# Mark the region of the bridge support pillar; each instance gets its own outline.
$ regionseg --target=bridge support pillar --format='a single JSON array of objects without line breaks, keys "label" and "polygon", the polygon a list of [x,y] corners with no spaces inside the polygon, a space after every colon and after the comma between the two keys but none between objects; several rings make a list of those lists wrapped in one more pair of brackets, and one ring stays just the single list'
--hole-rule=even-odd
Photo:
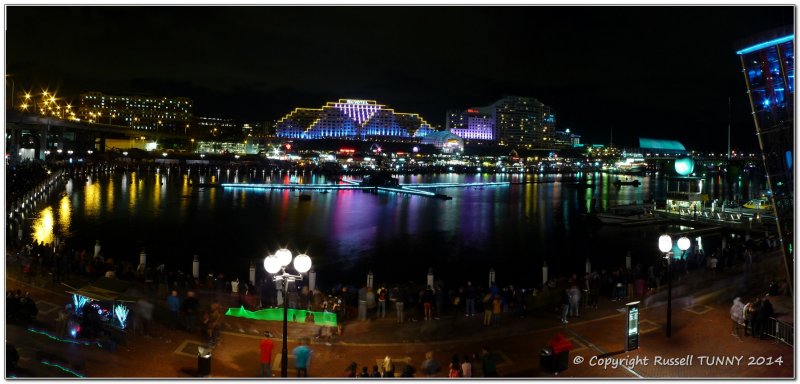
[{"label": "bridge support pillar", "polygon": [[105,152],[105,148],[106,140],[105,134],[101,134],[95,138],[95,148],[96,148],[98,152],[103,153]]},{"label": "bridge support pillar", "polygon": [[37,149],[36,158],[43,161],[46,159],[45,151],[47,150],[48,146],[48,141],[49,125],[45,126],[43,125],[39,130],[39,145]]},{"label": "bridge support pillar", "polygon": [[7,124],[7,128],[10,132],[10,140],[7,144],[7,149],[9,157],[9,163],[12,165],[16,165],[19,160],[19,156],[21,137],[21,128],[17,126],[12,126]]}]

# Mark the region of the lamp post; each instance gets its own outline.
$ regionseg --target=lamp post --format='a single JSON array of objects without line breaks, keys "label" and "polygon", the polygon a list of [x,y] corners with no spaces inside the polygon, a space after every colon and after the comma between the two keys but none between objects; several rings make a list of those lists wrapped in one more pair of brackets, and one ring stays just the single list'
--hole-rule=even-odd
[{"label": "lamp post", "polygon": [[[267,272],[272,275],[275,282],[281,282],[283,294],[283,332],[282,349],[281,372],[281,377],[287,377],[288,367],[288,348],[287,344],[288,322],[288,299],[287,294],[289,282],[294,281],[302,280],[302,274],[308,271],[311,267],[312,263],[310,257],[304,254],[298,254],[292,261],[292,252],[285,248],[279,250],[273,255],[267,256],[264,261],[264,267]],[[287,272],[286,268],[291,262],[298,274],[294,275]]]},{"label": "lamp post", "polygon": [[[665,234],[665,235],[660,236],[658,244],[660,251],[664,253],[667,260],[668,272],[668,286],[667,309],[667,317],[666,334],[667,338],[671,338],[671,330],[672,310],[671,306],[672,298],[671,300],[672,282],[673,268],[672,264],[673,254],[672,249],[673,245],[671,236]],[[691,243],[689,239],[685,237],[681,237],[678,241],[678,246],[685,256],[686,249],[687,251]]]}]

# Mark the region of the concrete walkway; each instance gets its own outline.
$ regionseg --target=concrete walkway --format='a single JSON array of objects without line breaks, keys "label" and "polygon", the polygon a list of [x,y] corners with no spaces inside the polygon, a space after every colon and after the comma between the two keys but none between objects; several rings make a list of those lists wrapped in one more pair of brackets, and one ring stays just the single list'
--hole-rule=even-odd
[{"label": "concrete walkway", "polygon": [[[560,325],[555,309],[542,310],[521,319],[505,313],[498,327],[484,327],[480,316],[449,315],[436,320],[397,324],[391,311],[386,318],[345,322],[343,334],[327,342],[312,340],[312,361],[309,372],[311,377],[342,377],[349,362],[371,367],[388,355],[399,365],[410,364],[418,370],[427,351],[433,351],[443,370],[435,376],[445,377],[451,356],[478,353],[484,345],[495,353],[499,374],[504,377],[554,377],[554,373],[540,367],[540,351],[557,332],[562,332],[574,345],[567,368],[557,377],[603,378],[607,377],[654,378],[704,377],[725,378],[790,378],[794,376],[794,352],[792,347],[775,341],[732,337],[728,311],[732,292],[728,288],[742,284],[766,285],[762,277],[745,279],[742,271],[732,270],[723,276],[687,279],[675,285],[673,307],[672,338],[665,338],[666,307],[661,293],[644,299],[640,318],[641,348],[624,353],[625,327],[624,303],[603,300],[599,309],[583,309],[582,317],[571,319],[569,324]],[[112,351],[103,350],[95,344],[81,345],[58,341],[19,325],[7,324],[6,341],[16,346],[21,357],[19,376],[74,377],[72,371],[92,378],[160,378],[197,377],[197,347],[203,340],[200,334],[190,334],[155,324],[147,335],[129,335],[127,343]],[[221,341],[213,352],[211,378],[252,378],[259,374],[259,342],[263,331],[269,330],[275,335],[274,374],[279,375],[281,323],[256,321],[227,317],[224,323]],[[53,330],[59,309],[71,299],[63,290],[32,287],[6,274],[6,288],[29,290],[40,306],[39,329]],[[319,329],[312,325],[290,323],[289,328],[289,352],[296,346],[299,338],[313,337]],[[772,297],[777,311],[784,315],[793,313],[792,298]],[[59,362],[60,367],[42,364],[42,360]],[[481,376],[480,362],[474,362],[476,376]],[[764,262],[765,273],[771,273],[771,266]],[[714,366],[704,357],[713,357]]]}]

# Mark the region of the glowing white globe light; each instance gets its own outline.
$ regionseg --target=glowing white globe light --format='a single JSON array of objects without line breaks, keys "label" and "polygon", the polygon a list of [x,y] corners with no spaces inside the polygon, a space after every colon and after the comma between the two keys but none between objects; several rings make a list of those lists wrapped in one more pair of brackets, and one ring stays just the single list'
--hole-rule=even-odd
[{"label": "glowing white globe light", "polygon": [[661,235],[659,239],[658,245],[661,252],[665,253],[669,252],[672,248],[672,240],[670,236],[668,235]]},{"label": "glowing white globe light", "polygon": [[691,158],[687,158],[677,159],[674,164],[675,170],[678,174],[682,176],[686,176],[690,174],[694,171],[694,162]]},{"label": "glowing white globe light", "polygon": [[309,256],[304,254],[299,254],[301,255],[296,256],[293,263],[295,269],[300,273],[304,273],[311,269],[312,262]]},{"label": "glowing white globe light", "polygon": [[264,267],[267,272],[271,274],[274,274],[281,270],[281,265],[278,259],[275,255],[270,255],[265,258],[264,263]]},{"label": "glowing white globe light", "polygon": [[275,255],[281,266],[286,266],[290,264],[292,260],[292,253],[288,249],[282,248],[284,249],[279,249],[275,254]]},{"label": "glowing white globe light", "polygon": [[691,244],[691,241],[686,237],[681,237],[678,241],[677,243],[680,250],[684,251],[688,250]]}]

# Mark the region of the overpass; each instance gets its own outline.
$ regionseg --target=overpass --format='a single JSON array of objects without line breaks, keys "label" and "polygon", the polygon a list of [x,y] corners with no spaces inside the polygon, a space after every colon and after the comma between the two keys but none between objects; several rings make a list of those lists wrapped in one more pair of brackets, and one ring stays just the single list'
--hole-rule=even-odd
[{"label": "overpass", "polygon": [[44,160],[46,149],[96,149],[100,152],[105,152],[105,138],[128,138],[141,137],[158,140],[165,139],[187,139],[185,134],[166,131],[149,131],[134,129],[128,126],[69,120],[47,116],[42,116],[6,109],[5,127],[6,131],[6,152],[10,162],[15,163],[19,158],[20,149],[24,146],[28,148],[32,147],[35,152],[34,158]]}]

